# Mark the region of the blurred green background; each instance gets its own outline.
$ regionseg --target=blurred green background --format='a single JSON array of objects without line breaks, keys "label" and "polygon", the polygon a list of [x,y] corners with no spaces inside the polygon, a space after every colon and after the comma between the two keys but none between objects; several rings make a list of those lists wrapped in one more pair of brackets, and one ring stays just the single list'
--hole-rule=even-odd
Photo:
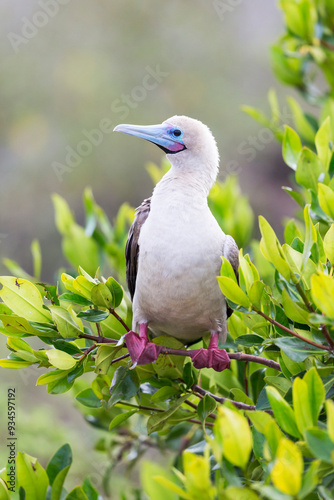
[{"label": "blurred green background", "polygon": [[[156,124],[175,114],[185,114],[201,120],[211,128],[217,140],[221,155],[220,181],[228,174],[239,175],[242,188],[248,195],[255,213],[262,213],[278,230],[282,218],[292,213],[295,208],[280,186],[288,182],[288,172],[281,158],[280,146],[240,109],[242,103],[266,109],[266,93],[271,86],[277,86],[270,69],[268,48],[282,32],[282,17],[274,1],[262,0],[233,2],[198,0],[158,2],[146,0],[127,2],[120,0],[102,0],[93,2],[86,0],[2,0],[0,7],[1,40],[0,170],[0,254],[17,261],[31,273],[30,243],[35,236],[40,240],[43,257],[42,280],[54,280],[54,271],[64,264],[60,249],[60,238],[55,227],[50,196],[54,191],[66,197],[79,221],[83,222],[82,195],[85,186],[91,186],[96,200],[112,218],[123,200],[136,206],[153,191],[151,181],[144,168],[148,161],[161,162],[161,151],[149,143],[110,132],[119,123]],[[67,440],[72,446],[78,475],[85,475],[99,459],[90,451],[98,435],[85,422],[66,396],[49,396],[43,387],[32,387],[39,374],[36,369],[26,369],[19,373],[2,372],[1,408],[5,408],[7,387],[16,387],[18,391],[19,448],[45,461]],[[108,132],[95,132],[102,124],[108,128]],[[282,86],[277,91],[283,104],[284,90]],[[6,459],[6,449],[0,453],[1,463]],[[72,163],[65,163],[70,150]],[[9,273],[1,263],[1,274]],[[77,478],[72,476],[72,482],[78,484]]]}]

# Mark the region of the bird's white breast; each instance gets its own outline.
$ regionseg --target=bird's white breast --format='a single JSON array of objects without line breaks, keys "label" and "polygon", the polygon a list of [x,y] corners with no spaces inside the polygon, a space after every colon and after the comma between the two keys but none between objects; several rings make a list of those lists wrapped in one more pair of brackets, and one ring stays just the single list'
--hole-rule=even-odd
[{"label": "bird's white breast", "polygon": [[139,254],[138,271],[134,301],[134,330],[142,322],[148,322],[150,330],[156,335],[167,334],[185,341],[196,340],[210,330],[226,331],[226,305],[216,278],[219,274],[225,236],[210,211],[205,200],[200,203],[193,199],[183,195],[180,199],[177,193],[171,192],[169,196],[153,197],[151,211],[141,230],[139,241]]}]

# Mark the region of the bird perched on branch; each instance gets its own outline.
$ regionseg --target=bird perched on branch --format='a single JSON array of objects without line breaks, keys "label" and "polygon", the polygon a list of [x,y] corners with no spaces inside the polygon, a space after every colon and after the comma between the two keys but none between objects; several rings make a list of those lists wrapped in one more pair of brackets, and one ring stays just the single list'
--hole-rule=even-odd
[{"label": "bird perched on branch", "polygon": [[133,304],[133,331],[126,334],[125,340],[133,363],[141,365],[155,361],[162,348],[149,340],[148,330],[152,336],[168,335],[176,338],[189,345],[203,337],[208,332],[212,332],[208,348],[189,351],[195,368],[213,367],[217,372],[229,367],[230,360],[225,350],[218,347],[219,336],[222,342],[226,341],[228,309],[225,298],[221,292],[216,277],[220,274],[221,256],[229,260],[236,274],[238,267],[238,248],[233,238],[223,232],[208,207],[207,199],[209,191],[216,179],[219,166],[219,154],[215,140],[209,128],[199,121],[185,116],[174,116],[161,124],[152,126],[118,125],[114,130],[145,139],[159,146],[166,154],[172,166],[154,189],[152,197],[144,201],[137,210],[134,222],[130,229],[126,249],[127,281]]}]

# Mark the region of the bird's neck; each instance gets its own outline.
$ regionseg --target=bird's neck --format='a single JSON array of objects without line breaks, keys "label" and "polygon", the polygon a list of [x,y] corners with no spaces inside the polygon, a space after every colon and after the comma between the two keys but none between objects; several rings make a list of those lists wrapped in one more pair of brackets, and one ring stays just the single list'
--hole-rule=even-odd
[{"label": "bird's neck", "polygon": [[180,168],[172,165],[171,169],[166,173],[159,183],[155,187],[153,195],[156,198],[179,199],[180,201],[193,200],[197,203],[207,203],[207,198],[210,190],[215,180],[215,176],[211,178],[204,174],[203,170],[198,169],[196,170],[189,168]]}]

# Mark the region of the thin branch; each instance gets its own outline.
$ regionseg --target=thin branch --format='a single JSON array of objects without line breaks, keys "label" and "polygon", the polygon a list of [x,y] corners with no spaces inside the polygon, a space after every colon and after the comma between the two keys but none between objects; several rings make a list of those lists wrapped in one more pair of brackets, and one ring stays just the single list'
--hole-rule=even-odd
[{"label": "thin branch", "polygon": [[[241,352],[235,353],[227,353],[230,359],[234,359],[238,361],[251,362],[255,362],[275,369],[281,371],[280,365],[276,362],[265,358],[253,355],[249,355]],[[162,347],[161,354],[166,354],[186,356],[192,357],[196,350],[189,350],[175,349],[164,347]]]},{"label": "thin branch", "polygon": [[322,45],[328,49],[332,51],[334,51],[334,45],[324,40],[320,40],[321,45]]},{"label": "thin branch", "polygon": [[88,348],[84,351],[79,359],[78,358],[79,363],[92,351],[98,346],[95,344],[94,344]]},{"label": "thin branch", "polygon": [[118,340],[108,338],[101,336],[101,337],[89,335],[89,334],[82,333],[77,336],[80,338],[84,338],[92,341],[95,343],[106,343],[117,344],[118,342]]},{"label": "thin branch", "polygon": [[[223,397],[221,397],[217,396],[195,384],[190,388],[196,393],[198,393],[204,396],[206,393],[218,402],[222,404],[226,401],[228,401],[234,405],[236,407],[243,410],[252,411],[256,411],[256,406],[254,405],[249,405]],[[272,414],[274,413],[270,410],[266,410],[266,413]]]},{"label": "thin branch", "polygon": [[130,330],[129,328],[121,317],[116,313],[114,309],[110,308],[109,310],[110,314],[111,314],[120,322],[127,332],[131,331]]},{"label": "thin branch", "polygon": [[[123,401],[119,401],[119,404],[125,405],[134,408],[141,410],[145,410],[154,412],[158,412],[163,413],[167,411],[159,408],[158,408],[140,405],[136,405]],[[194,419],[187,419],[186,422],[190,422],[202,425],[202,424],[203,423],[198,420]],[[210,422],[205,422],[205,426],[206,425],[213,428],[214,424]]]},{"label": "thin branch", "polygon": [[129,357],[131,355],[128,353],[126,354],[125,354],[119,357],[114,359],[115,360],[112,360],[111,364],[115,363]]},{"label": "thin branch", "polygon": [[305,342],[318,348],[321,349],[328,351],[332,351],[333,350],[329,347],[318,343],[303,337],[302,336],[273,319],[261,311],[255,310],[257,314],[258,314],[263,317],[268,321],[281,329]]}]

